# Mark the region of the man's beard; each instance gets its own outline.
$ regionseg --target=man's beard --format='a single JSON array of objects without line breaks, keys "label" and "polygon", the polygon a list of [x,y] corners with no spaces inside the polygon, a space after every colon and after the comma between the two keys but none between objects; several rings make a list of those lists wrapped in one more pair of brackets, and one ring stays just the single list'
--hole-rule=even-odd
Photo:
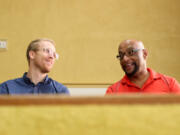
[{"label": "man's beard", "polygon": [[37,62],[37,64],[35,61],[34,65],[35,63],[36,67],[38,67],[41,73],[49,73],[51,71],[45,67]]},{"label": "man's beard", "polygon": [[133,63],[134,67],[134,69],[131,73],[127,73],[123,67],[123,69],[125,73],[128,77],[132,77],[139,69],[139,66],[135,63]]},{"label": "man's beard", "polygon": [[50,71],[46,69],[41,68],[40,71],[41,69],[41,73],[49,73]]}]

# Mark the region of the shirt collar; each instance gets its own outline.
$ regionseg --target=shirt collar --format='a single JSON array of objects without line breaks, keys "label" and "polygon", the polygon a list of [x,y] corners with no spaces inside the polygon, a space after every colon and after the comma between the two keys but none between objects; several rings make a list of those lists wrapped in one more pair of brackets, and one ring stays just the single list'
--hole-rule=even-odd
[{"label": "shirt collar", "polygon": [[[23,75],[23,77],[22,77],[25,82],[29,84],[35,84],[30,80],[31,79],[27,77],[27,73],[26,71]],[[45,84],[49,83],[50,79],[51,80],[48,76],[47,74],[43,82],[39,82]]]},{"label": "shirt collar", "polygon": [[161,78],[160,74],[159,74],[153,70],[149,68],[147,68],[147,69],[150,74],[150,75],[149,79],[154,80]]},{"label": "shirt collar", "polygon": [[[156,80],[162,77],[157,73],[156,72],[149,68],[147,68],[147,69],[150,74],[149,78],[147,79],[151,81],[153,80]],[[124,84],[134,85],[129,79],[126,74],[122,79],[121,82]]]}]

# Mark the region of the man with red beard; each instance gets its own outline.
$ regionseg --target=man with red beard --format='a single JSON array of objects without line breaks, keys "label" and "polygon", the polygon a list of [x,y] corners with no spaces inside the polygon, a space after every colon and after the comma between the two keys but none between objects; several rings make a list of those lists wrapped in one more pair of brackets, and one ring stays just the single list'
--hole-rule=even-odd
[{"label": "man with red beard", "polygon": [[119,81],[112,85],[107,89],[106,94],[113,94],[134,93],[152,93],[156,94],[171,93],[180,93],[180,84],[173,78],[156,72],[149,68],[147,68],[146,61],[148,54],[147,50],[145,49],[143,44],[141,41],[133,40],[125,40],[119,45],[118,52],[119,53],[117,57],[120,61],[120,64],[122,68],[125,73],[125,76]]},{"label": "man with red beard", "polygon": [[55,49],[55,45],[54,41],[47,39],[36,39],[29,44],[26,54],[29,66],[28,72],[24,73],[23,77],[11,80],[9,80],[5,82],[0,85],[0,94],[56,94],[54,93],[61,94],[69,94],[68,90],[65,86],[58,82],[49,78],[47,74],[48,74],[53,66],[55,61],[58,57],[58,56]]}]

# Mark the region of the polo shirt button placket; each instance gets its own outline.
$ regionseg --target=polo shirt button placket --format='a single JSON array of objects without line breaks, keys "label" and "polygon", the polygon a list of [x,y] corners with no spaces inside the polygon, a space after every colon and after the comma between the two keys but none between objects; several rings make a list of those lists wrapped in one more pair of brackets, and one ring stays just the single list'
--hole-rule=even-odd
[{"label": "polo shirt button placket", "polygon": [[38,93],[38,87],[36,86],[34,86],[34,93]]}]

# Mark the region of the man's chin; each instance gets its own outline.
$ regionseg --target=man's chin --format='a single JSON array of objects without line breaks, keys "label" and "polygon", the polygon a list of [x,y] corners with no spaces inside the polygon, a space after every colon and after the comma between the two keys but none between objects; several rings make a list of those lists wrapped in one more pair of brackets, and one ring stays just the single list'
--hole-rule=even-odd
[{"label": "man's chin", "polygon": [[49,73],[51,69],[46,68],[46,69],[41,70],[42,73]]},{"label": "man's chin", "polygon": [[138,70],[138,65],[137,67],[136,63],[134,63],[133,66],[129,67],[125,67],[124,65],[123,69],[125,73],[128,77],[132,77]]},{"label": "man's chin", "polygon": [[126,75],[131,75],[134,71],[134,69],[127,69],[125,68],[123,69]]},{"label": "man's chin", "polygon": [[139,68],[135,68],[133,71],[129,72],[124,71],[126,72],[125,73],[128,77],[132,77],[133,76],[137,73],[138,69]]},{"label": "man's chin", "polygon": [[132,77],[135,73],[133,72],[129,73],[125,72],[125,73],[128,77]]}]

